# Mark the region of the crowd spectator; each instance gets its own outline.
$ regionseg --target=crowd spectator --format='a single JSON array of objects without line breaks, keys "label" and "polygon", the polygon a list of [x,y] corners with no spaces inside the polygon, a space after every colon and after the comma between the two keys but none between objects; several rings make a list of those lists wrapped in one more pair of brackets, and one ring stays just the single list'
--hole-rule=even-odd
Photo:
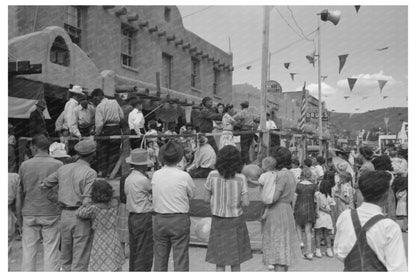
[{"label": "crowd spectator", "polygon": [[45,110],[47,105],[45,100],[41,99],[36,102],[36,109],[30,114],[29,119],[29,135],[32,137],[37,134],[43,134],[47,136],[49,136],[47,129],[46,124],[44,113],[44,109]]},{"label": "crowd spectator", "polygon": [[[202,100],[202,107],[199,118],[199,132],[204,133],[211,133],[213,130],[213,121],[216,120],[222,120],[222,114],[216,113],[213,108],[212,106],[213,102],[211,98],[209,97],[204,97]],[[218,149],[215,140],[213,136],[208,136],[208,143],[211,145],[215,152],[218,152]]]},{"label": "crowd spectator", "polygon": [[207,138],[201,135],[198,139],[199,146],[195,152],[193,161],[192,165],[188,167],[188,171],[190,175],[194,178],[206,178],[210,172],[215,168],[216,158],[216,154],[214,150],[208,142]]}]

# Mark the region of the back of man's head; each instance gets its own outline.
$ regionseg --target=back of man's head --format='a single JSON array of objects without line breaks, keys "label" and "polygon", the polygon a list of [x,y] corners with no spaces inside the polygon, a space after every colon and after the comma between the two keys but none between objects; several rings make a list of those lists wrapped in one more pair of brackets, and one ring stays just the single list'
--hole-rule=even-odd
[{"label": "back of man's head", "polygon": [[364,202],[376,203],[383,199],[390,186],[390,183],[392,176],[391,174],[385,171],[379,170],[374,171],[370,171],[366,172],[360,176],[358,183],[359,184],[359,188],[364,198]]},{"label": "back of man's head", "polygon": [[48,152],[50,144],[50,142],[48,138],[43,134],[36,134],[32,139],[32,145],[38,149],[38,150]]},{"label": "back of man's head", "polygon": [[312,160],[310,158],[306,158],[304,161],[304,165],[308,167],[311,167],[312,165]]},{"label": "back of man's head", "polygon": [[91,97],[99,97],[104,96],[104,92],[99,88],[97,88],[93,90],[91,94]]}]

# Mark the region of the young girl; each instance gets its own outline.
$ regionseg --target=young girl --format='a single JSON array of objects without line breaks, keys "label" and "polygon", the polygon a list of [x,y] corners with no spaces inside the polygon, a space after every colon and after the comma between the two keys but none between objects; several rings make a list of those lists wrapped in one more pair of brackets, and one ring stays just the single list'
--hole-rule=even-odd
[{"label": "young girl", "polygon": [[313,177],[312,172],[309,168],[305,167],[302,171],[300,178],[301,181],[297,184],[295,194],[296,192],[295,200],[294,215],[297,226],[298,237],[301,242],[301,248],[305,247],[304,246],[302,238],[302,228],[306,229],[305,230],[306,240],[306,252],[304,256],[307,260],[312,260],[313,256],[312,251],[312,227],[315,222],[316,212],[314,199],[314,195],[316,190],[316,186],[313,182]]},{"label": "young girl", "polygon": [[315,247],[316,245],[315,256],[321,259],[322,255],[320,247],[321,241],[321,232],[323,236],[326,243],[326,253],[328,257],[333,257],[332,247],[331,241],[330,232],[333,228],[331,213],[331,206],[335,206],[335,202],[331,196],[331,183],[326,180],[322,180],[319,186],[319,190],[315,194],[316,207],[317,213],[316,211],[317,217],[315,225]]},{"label": "young girl", "polygon": [[[158,138],[156,137],[152,137],[150,138],[146,138],[147,148],[149,155],[149,156],[152,161],[154,165],[154,170],[156,170],[160,168],[160,164],[158,160],[159,151]],[[149,129],[146,133],[146,135],[158,135],[158,131],[156,130],[157,126],[157,122],[154,120],[150,120],[148,124],[148,129]]]},{"label": "young girl", "polygon": [[114,198],[112,202],[113,191],[111,185],[104,180],[96,180],[93,184],[91,194],[92,204],[83,205],[78,210],[77,215],[82,218],[93,218],[92,228],[94,229],[94,235],[89,263],[88,267],[88,271],[120,271],[125,260],[119,237],[116,229],[117,215],[117,200]]},{"label": "young girl", "polygon": [[243,165],[240,153],[234,146],[228,145],[222,148],[218,153],[215,169],[209,173],[205,186],[206,190],[205,201],[210,203],[211,207],[212,219],[211,228],[206,257],[206,261],[210,263],[216,264],[216,271],[225,271],[225,265],[231,265],[231,271],[240,271],[240,264],[252,258],[250,241],[242,207],[249,205],[247,180],[244,175],[239,173]]},{"label": "young girl", "polygon": [[333,187],[332,194],[336,204],[334,208],[334,222],[336,222],[339,216],[344,210],[349,209],[354,209],[354,190],[351,184],[352,177],[350,173],[346,171],[342,171],[338,174],[339,178],[339,182]]}]

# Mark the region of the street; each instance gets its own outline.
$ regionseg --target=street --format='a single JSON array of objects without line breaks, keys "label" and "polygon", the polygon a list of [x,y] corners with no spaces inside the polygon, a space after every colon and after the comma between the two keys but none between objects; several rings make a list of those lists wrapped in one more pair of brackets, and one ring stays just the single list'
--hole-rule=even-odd
[{"label": "street", "polygon": [[[335,258],[324,257],[322,258],[315,258],[311,261],[302,258],[295,266],[289,268],[289,271],[303,271],[312,272],[327,271],[325,272],[343,271],[343,264]],[[192,246],[189,253],[190,259],[190,271],[193,272],[215,271],[215,265],[205,262],[206,248],[202,247]],[[267,271],[267,267],[262,264],[262,254],[257,251],[253,253],[253,258],[241,265],[241,271]],[[20,241],[16,241],[13,246],[11,261],[9,264],[9,271],[20,271],[22,250]],[[43,254],[41,250],[38,254],[38,259],[37,263],[38,271],[42,271],[43,268],[42,263]],[[403,237],[407,255],[408,251],[408,234],[403,232]],[[127,258],[125,263],[123,266],[122,271],[128,271],[128,262]],[[169,267],[169,271],[173,271],[173,261],[171,256]],[[227,271],[230,270],[228,266]]]}]

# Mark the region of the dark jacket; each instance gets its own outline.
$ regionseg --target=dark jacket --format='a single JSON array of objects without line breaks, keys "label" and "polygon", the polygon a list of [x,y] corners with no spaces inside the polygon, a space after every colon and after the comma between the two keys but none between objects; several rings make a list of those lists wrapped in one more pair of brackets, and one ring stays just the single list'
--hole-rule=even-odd
[{"label": "dark jacket", "polygon": [[213,129],[213,120],[216,120],[221,121],[223,116],[222,114],[219,114],[205,107],[201,110],[200,116],[200,120],[199,131],[203,133],[207,133],[212,131]]},{"label": "dark jacket", "polygon": [[43,115],[37,109],[31,113],[29,119],[29,132],[30,136],[35,136],[33,135],[41,133],[47,135],[48,135],[45,119]]}]

